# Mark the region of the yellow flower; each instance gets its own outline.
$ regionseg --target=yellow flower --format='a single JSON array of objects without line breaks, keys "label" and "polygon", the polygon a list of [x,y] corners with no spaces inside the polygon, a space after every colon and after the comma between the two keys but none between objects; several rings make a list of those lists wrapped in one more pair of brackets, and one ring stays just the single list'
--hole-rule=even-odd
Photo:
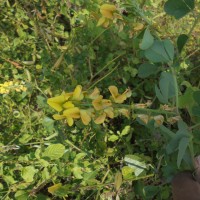
[{"label": "yellow flower", "polygon": [[107,4],[103,4],[100,8],[100,13],[101,13],[103,17],[110,19],[113,19],[113,15],[116,10],[116,6],[114,5]]},{"label": "yellow flower", "polygon": [[90,123],[91,119],[91,114],[90,110],[85,110],[81,109],[80,112],[80,116],[82,121],[84,125],[88,125]]},{"label": "yellow flower", "polygon": [[100,92],[98,88],[96,87],[95,87],[92,93],[87,96],[91,99],[95,99],[99,97],[100,96]]},{"label": "yellow flower", "polygon": [[111,101],[107,99],[103,99],[103,97],[101,94],[100,96],[92,101],[92,103],[95,109],[98,110],[102,110],[112,105]]},{"label": "yellow flower", "polygon": [[107,117],[108,116],[110,118],[114,118],[114,114],[113,109],[112,107],[109,107],[104,109],[104,114],[105,112]]},{"label": "yellow flower", "polygon": [[103,113],[103,114],[97,117],[94,121],[96,124],[101,124],[105,121],[106,117],[106,113]]},{"label": "yellow flower", "polygon": [[72,100],[81,101],[84,97],[83,93],[82,92],[82,86],[81,85],[77,85],[73,93]]},{"label": "yellow flower", "polygon": [[48,99],[47,102],[52,108],[59,112],[63,110],[63,106],[62,108],[63,103],[65,103],[68,99],[70,96],[66,95],[64,94],[66,93],[62,93],[61,95],[54,97]]},{"label": "yellow flower", "polygon": [[118,92],[118,88],[115,86],[109,86],[109,90],[112,96],[113,101],[116,103],[123,103],[127,98],[131,96],[131,92],[128,88],[123,94],[119,94]]},{"label": "yellow flower", "polygon": [[74,122],[73,118],[74,119],[79,119],[80,117],[80,111],[78,107],[72,107],[74,108],[70,108],[68,109],[63,111],[63,115],[61,116],[64,116],[69,126],[72,126]]}]

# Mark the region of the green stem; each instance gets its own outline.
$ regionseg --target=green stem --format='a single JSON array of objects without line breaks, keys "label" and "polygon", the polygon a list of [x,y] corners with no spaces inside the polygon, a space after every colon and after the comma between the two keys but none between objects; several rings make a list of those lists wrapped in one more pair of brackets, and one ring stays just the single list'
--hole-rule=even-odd
[{"label": "green stem", "polygon": [[117,66],[104,76],[98,80],[88,88],[88,90],[92,88],[97,84],[108,76],[114,71],[116,70],[119,65],[119,63]]}]

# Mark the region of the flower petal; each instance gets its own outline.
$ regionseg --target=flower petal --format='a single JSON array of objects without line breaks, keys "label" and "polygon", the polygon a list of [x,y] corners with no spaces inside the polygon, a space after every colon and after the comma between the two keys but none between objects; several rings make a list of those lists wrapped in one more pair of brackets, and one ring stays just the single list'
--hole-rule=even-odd
[{"label": "flower petal", "polygon": [[100,92],[98,88],[96,86],[91,94],[90,93],[88,97],[91,99],[95,99],[99,97],[100,96]]},{"label": "flower petal", "polygon": [[107,107],[109,108],[104,109],[104,111],[109,118],[114,118],[113,108],[111,107]]},{"label": "flower petal", "polygon": [[106,113],[103,113],[103,114],[96,118],[94,121],[96,124],[101,124],[105,121],[106,117]]},{"label": "flower petal", "polygon": [[97,26],[99,26],[103,25],[106,19],[105,17],[101,17],[98,21]]},{"label": "flower petal", "polygon": [[59,112],[63,110],[62,106],[60,104],[52,102],[47,100],[47,103],[54,109]]},{"label": "flower petal", "polygon": [[82,91],[82,86],[81,85],[77,85],[73,93],[73,95],[72,99],[74,100],[81,101],[83,98],[84,97]]},{"label": "flower petal", "polygon": [[86,110],[80,110],[80,113],[81,119],[84,125],[88,125],[91,120],[91,118],[89,114],[88,114]]},{"label": "flower petal", "polygon": [[63,107],[66,109],[75,107],[73,103],[71,101],[67,101],[67,102],[63,104]]},{"label": "flower petal", "polygon": [[53,117],[55,120],[61,120],[67,117],[65,117],[65,116],[57,114],[54,114]]},{"label": "flower petal", "polygon": [[66,118],[66,119],[69,126],[72,126],[74,122],[73,118],[69,117]]},{"label": "flower petal", "polygon": [[80,118],[80,111],[78,107],[72,107],[74,108],[70,108],[63,111],[63,115],[67,117],[68,118],[69,117],[74,118],[78,118],[76,119]]}]

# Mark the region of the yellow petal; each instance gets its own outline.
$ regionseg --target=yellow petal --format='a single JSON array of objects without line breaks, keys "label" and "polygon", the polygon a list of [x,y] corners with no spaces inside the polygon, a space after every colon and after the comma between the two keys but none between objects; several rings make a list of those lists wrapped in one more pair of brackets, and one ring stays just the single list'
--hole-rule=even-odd
[{"label": "yellow petal", "polygon": [[109,118],[114,118],[113,108],[111,107],[104,109],[104,111]]},{"label": "yellow petal", "polygon": [[109,19],[113,19],[113,13],[107,10],[100,10],[100,11],[103,16],[104,17]]},{"label": "yellow petal", "polygon": [[69,117],[66,118],[66,119],[69,126],[72,126],[74,122],[73,118]]},{"label": "yellow petal", "polygon": [[75,107],[73,103],[70,101],[68,101],[62,105],[65,109],[71,108]]},{"label": "yellow petal", "polygon": [[99,110],[103,109],[101,102],[103,98],[103,97],[101,94],[100,96],[93,100],[92,103],[92,104],[96,110]]},{"label": "yellow petal", "polygon": [[96,86],[91,94],[90,93],[88,97],[91,99],[95,99],[99,97],[100,96],[100,92],[98,88]]},{"label": "yellow petal", "polygon": [[103,109],[104,109],[111,106],[112,104],[110,100],[106,99],[102,99],[102,103]]},{"label": "yellow petal", "polygon": [[53,117],[55,120],[61,120],[65,118],[65,116],[57,114],[54,114]]},{"label": "yellow petal", "polygon": [[60,96],[53,97],[48,99],[47,102],[49,105],[57,111],[59,112],[63,110],[62,105],[66,100],[64,95],[60,95]]},{"label": "yellow petal", "polygon": [[107,18],[103,25],[104,28],[107,28],[108,27],[110,23],[108,19]]},{"label": "yellow petal", "polygon": [[119,95],[118,90],[119,89],[115,86],[109,86],[109,88],[108,88],[113,98],[117,97]]},{"label": "yellow petal", "polygon": [[101,17],[98,21],[97,26],[99,26],[103,25],[106,19],[105,17]]},{"label": "yellow petal", "polygon": [[59,112],[63,110],[62,105],[58,104],[60,103],[56,103],[49,101],[46,102],[54,109]]},{"label": "yellow petal", "polygon": [[103,113],[103,114],[96,118],[94,121],[96,124],[101,124],[105,121],[106,117],[106,113]]},{"label": "yellow petal", "polygon": [[105,10],[112,11],[112,12],[116,10],[116,6],[115,5],[107,4],[103,4],[102,6],[101,4],[100,10]]},{"label": "yellow petal", "polygon": [[77,85],[73,93],[73,98],[72,99],[74,100],[81,101],[83,98],[84,97],[82,93],[82,86],[81,85]]},{"label": "yellow petal", "polygon": [[76,118],[78,118],[76,119],[80,118],[80,111],[78,107],[72,107],[74,108],[70,108],[63,111],[63,115],[67,117]]},{"label": "yellow petal", "polygon": [[80,110],[80,113],[81,119],[84,125],[88,125],[91,120],[91,118],[89,114],[88,114],[86,110]]}]

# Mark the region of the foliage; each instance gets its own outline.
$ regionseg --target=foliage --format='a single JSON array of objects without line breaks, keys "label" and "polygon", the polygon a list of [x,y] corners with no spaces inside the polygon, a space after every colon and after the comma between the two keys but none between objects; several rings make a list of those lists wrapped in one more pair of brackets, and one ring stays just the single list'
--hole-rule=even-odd
[{"label": "foliage", "polygon": [[166,1],[124,0],[111,1],[95,0],[60,1],[52,0],[48,1],[40,0],[29,2],[22,0],[6,1],[0,1],[0,52],[0,102],[0,198],[5,200],[14,199],[20,200],[29,199],[137,199],[170,199],[171,194],[170,185],[171,178],[179,170],[194,170],[193,161],[194,157],[200,153],[199,146],[200,105],[199,72],[199,25],[200,15],[199,0],[175,1],[170,0]]}]

